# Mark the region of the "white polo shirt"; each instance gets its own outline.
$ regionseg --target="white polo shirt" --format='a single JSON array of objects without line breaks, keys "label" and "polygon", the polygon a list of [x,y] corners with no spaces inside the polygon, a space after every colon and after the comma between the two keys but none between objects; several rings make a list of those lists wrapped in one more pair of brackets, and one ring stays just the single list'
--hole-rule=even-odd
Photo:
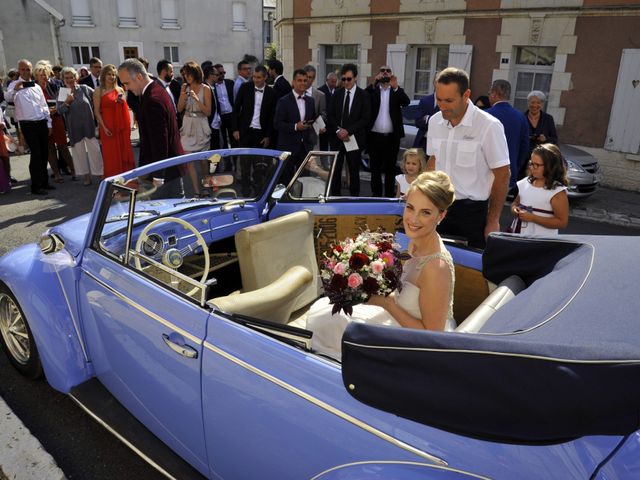
[{"label": "white polo shirt", "polygon": [[429,119],[429,126],[427,134],[427,156],[434,155],[436,160],[435,169],[445,171],[450,177],[455,188],[456,199],[485,200],[489,198],[494,178],[492,169],[510,165],[508,148],[503,126],[499,120],[481,110],[468,99],[468,108],[460,123],[454,127],[438,112]]}]

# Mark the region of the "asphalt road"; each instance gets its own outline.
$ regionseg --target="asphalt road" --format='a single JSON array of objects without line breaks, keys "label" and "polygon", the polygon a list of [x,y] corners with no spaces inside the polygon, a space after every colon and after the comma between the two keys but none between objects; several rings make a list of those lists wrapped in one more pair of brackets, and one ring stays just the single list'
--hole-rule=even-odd
[{"label": "asphalt road", "polygon": [[[141,480],[158,478],[158,474],[82,411],[66,396],[55,391],[43,381],[29,381],[20,376],[10,365],[4,355],[0,355],[0,395],[43,445],[70,479],[92,479],[135,478]],[[37,241],[41,233],[48,228],[81,214],[91,211],[97,190],[97,184],[86,187],[79,181],[73,182],[66,176],[64,184],[55,184],[57,189],[45,198],[28,195],[27,170],[28,157],[12,157],[13,175],[20,181],[10,194],[0,196],[0,255],[22,244]],[[630,228],[572,218],[567,229],[562,233],[578,233],[620,235],[640,235],[640,228]],[[508,225],[510,215],[506,207],[502,224]],[[581,204],[588,204],[588,200],[583,200]]]}]

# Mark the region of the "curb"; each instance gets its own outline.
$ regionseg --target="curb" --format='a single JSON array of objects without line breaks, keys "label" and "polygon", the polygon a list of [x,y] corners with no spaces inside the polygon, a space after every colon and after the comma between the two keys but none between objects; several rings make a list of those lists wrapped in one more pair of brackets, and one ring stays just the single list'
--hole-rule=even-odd
[{"label": "curb", "polygon": [[66,479],[65,475],[55,462],[52,456],[44,450],[41,444],[21,422],[4,401],[0,397],[0,480],[8,479],[15,480],[39,480],[44,479],[59,480]]},{"label": "curb", "polygon": [[611,213],[604,209],[596,208],[572,208],[570,211],[570,217],[573,217],[599,223],[605,223],[619,226],[640,228],[640,217],[634,215],[630,215],[622,213]]}]

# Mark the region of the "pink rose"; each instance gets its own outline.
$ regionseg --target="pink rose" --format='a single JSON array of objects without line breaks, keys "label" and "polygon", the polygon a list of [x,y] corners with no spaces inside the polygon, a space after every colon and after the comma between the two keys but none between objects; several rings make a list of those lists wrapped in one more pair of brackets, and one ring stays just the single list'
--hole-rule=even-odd
[{"label": "pink rose", "polygon": [[392,253],[388,251],[387,251],[380,253],[380,258],[385,264],[390,266],[394,264],[394,257]]},{"label": "pink rose", "polygon": [[344,274],[346,270],[346,266],[344,263],[340,262],[341,263],[337,263],[333,268],[333,271],[335,274],[342,275]]},{"label": "pink rose", "polygon": [[333,271],[334,268],[336,264],[336,262],[332,260],[328,260],[330,261],[327,261],[326,266],[327,269]]},{"label": "pink rose", "polygon": [[348,286],[351,288],[356,288],[361,285],[363,281],[361,276],[360,275],[356,273],[352,273],[348,278]]},{"label": "pink rose", "polygon": [[385,267],[385,263],[383,261],[377,260],[373,262],[372,261],[371,266],[372,272],[375,274],[381,274]]}]

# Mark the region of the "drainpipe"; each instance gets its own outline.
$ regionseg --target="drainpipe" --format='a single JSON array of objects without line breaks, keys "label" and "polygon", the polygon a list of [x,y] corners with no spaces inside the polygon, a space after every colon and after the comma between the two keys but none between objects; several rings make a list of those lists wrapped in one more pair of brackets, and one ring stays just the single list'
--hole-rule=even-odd
[{"label": "drainpipe", "polygon": [[44,0],[33,0],[49,14],[50,26],[53,44],[54,56],[56,60],[54,64],[63,64],[63,59],[60,46],[60,35],[59,28],[65,25],[65,20],[64,16],[50,5]]}]

